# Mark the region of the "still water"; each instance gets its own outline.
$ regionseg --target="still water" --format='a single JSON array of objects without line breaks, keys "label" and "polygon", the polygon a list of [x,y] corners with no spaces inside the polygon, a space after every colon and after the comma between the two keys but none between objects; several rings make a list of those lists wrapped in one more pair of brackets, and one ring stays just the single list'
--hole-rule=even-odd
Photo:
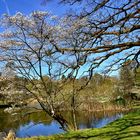
[{"label": "still water", "polygon": [[[18,114],[11,115],[6,113],[4,113],[3,109],[0,109],[0,131],[4,131],[6,132],[10,130],[8,129],[14,129],[16,133],[17,137],[27,137],[43,135],[50,135],[64,132],[60,127],[58,123],[50,118],[46,113],[42,112],[33,113],[21,112]],[[76,116],[78,128],[82,129],[87,128],[98,128],[102,127],[115,120],[123,116],[123,113],[113,112],[77,112]],[[71,117],[71,112],[64,112],[66,118],[67,117],[70,121]]]}]

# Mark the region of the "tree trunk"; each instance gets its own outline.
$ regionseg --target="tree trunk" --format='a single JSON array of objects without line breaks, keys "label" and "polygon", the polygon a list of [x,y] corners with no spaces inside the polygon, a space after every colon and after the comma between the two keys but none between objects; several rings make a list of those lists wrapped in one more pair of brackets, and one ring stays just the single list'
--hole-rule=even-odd
[{"label": "tree trunk", "polygon": [[73,90],[72,100],[71,101],[72,113],[73,127],[74,131],[75,130],[79,129],[77,127],[76,114],[75,109],[76,111],[75,106],[75,95]]},{"label": "tree trunk", "polygon": [[74,108],[72,108],[72,114],[73,124],[74,130],[77,130],[78,129],[77,124],[76,117],[76,113]]}]

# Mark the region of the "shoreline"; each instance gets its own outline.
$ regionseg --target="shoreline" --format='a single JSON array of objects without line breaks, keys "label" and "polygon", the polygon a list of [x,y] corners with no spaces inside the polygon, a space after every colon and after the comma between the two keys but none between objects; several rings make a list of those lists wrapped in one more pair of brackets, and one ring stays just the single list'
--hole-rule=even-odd
[{"label": "shoreline", "polygon": [[93,140],[115,140],[119,139],[128,140],[139,140],[140,138],[140,108],[139,106],[138,111],[134,112],[133,111],[129,113],[122,118],[115,120],[117,121],[112,122],[106,126],[102,128],[86,129],[74,131],[71,131],[66,133],[53,135],[49,136],[45,136],[26,138],[17,138],[17,140],[84,140],[88,139]]}]

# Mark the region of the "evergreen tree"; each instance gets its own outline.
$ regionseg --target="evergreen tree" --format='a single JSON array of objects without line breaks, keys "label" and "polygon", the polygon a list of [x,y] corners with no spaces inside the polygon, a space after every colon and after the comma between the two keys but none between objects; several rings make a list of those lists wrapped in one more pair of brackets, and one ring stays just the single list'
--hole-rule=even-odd
[{"label": "evergreen tree", "polygon": [[140,86],[140,67],[138,67],[135,71],[135,86],[138,87]]},{"label": "evergreen tree", "polygon": [[133,72],[129,66],[130,65],[125,65],[125,64],[121,67],[120,72],[120,82],[121,92],[123,92],[125,94],[129,93],[132,88],[134,85],[134,76]]}]

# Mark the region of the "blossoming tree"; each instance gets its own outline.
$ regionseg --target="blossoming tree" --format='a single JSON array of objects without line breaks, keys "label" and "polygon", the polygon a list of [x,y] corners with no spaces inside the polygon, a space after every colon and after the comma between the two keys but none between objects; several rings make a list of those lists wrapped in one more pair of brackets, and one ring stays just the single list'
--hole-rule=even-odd
[{"label": "blossoming tree", "polygon": [[[94,71],[98,68],[103,68],[106,72],[117,69],[129,59],[135,60],[139,66],[140,42],[140,38],[139,34],[140,30],[140,15],[139,10],[140,0],[122,0],[118,3],[113,0],[102,0],[98,2],[94,0],[89,0],[89,4],[81,0],[81,4],[86,4],[82,11],[75,14],[71,14],[59,20],[56,16],[52,16],[47,12],[34,12],[28,16],[18,13],[13,16],[6,15],[2,18],[1,23],[4,27],[5,31],[1,35],[0,43],[1,61],[10,61],[14,62],[14,67],[18,76],[22,76],[30,81],[30,86],[25,86],[26,90],[30,93],[31,97],[37,100],[41,107],[45,111],[56,120],[58,121],[65,130],[69,128],[68,123],[57,109],[60,105],[64,105],[65,99],[61,102],[59,102],[61,97],[63,100],[63,93],[61,89],[69,78],[73,79],[73,89],[71,99],[73,108],[75,111],[75,95],[87,85]],[[75,86],[76,78],[87,74],[88,80],[79,87]],[[74,4],[79,0],[68,1],[70,0],[62,0],[62,2],[73,2],[70,4]],[[68,78],[64,78],[64,82],[59,81],[64,75]],[[44,79],[44,75],[48,76],[47,83]],[[32,79],[40,79],[39,83]]]}]

